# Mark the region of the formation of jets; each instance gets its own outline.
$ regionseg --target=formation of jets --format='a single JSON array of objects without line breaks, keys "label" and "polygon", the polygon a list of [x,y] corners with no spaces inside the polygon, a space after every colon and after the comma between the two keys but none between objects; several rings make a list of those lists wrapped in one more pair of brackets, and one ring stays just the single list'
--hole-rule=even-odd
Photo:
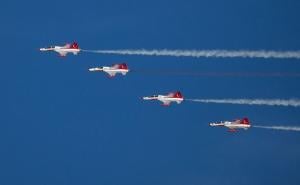
[{"label": "formation of jets", "polygon": [[[179,91],[175,92],[172,92],[166,95],[155,95],[142,97],[143,100],[157,100],[161,102],[163,106],[168,106],[173,102],[180,104],[184,99],[183,94]],[[111,66],[106,66],[91,68],[88,70],[91,72],[103,72],[108,73],[109,77],[113,77],[117,74],[120,73],[118,74],[126,75],[129,71],[128,67],[126,63],[121,63],[119,64],[115,64]],[[234,121],[226,121],[218,123],[210,123],[209,125],[213,127],[220,126],[226,127],[229,128],[228,132],[236,132],[238,128],[239,129],[244,129],[246,130],[251,127],[250,123],[247,117],[242,119],[238,119]],[[40,51],[52,51],[57,52],[60,56],[64,57],[69,53],[76,55],[81,51],[79,47],[78,43],[74,42],[71,44],[66,44],[63,46],[52,46],[45,48],[40,48]]]}]

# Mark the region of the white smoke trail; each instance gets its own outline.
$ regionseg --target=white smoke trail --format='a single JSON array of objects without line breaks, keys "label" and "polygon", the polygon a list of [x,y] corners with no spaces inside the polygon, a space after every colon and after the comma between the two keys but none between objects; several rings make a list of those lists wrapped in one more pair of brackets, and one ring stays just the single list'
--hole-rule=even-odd
[{"label": "white smoke trail", "polygon": [[292,126],[265,126],[253,125],[252,127],[260,128],[269,129],[278,130],[291,131],[295,131],[299,132],[300,131],[300,127]]},{"label": "white smoke trail", "polygon": [[292,51],[274,51],[258,50],[254,51],[246,50],[170,50],[166,49],[158,50],[147,50],[143,49],[133,50],[123,49],[125,50],[83,50],[81,51],[88,52],[106,54],[130,55],[139,55],[158,56],[162,56],[185,57],[197,57],[195,58],[203,57],[226,58],[234,58],[238,57],[243,58],[270,58],[287,59],[289,58],[300,59],[300,50]]},{"label": "white smoke trail", "polygon": [[234,104],[253,105],[260,105],[277,106],[288,106],[299,107],[300,105],[300,100],[298,99],[291,99],[287,100],[281,99],[186,99],[186,100],[196,102],[205,103],[209,103],[228,104]]}]

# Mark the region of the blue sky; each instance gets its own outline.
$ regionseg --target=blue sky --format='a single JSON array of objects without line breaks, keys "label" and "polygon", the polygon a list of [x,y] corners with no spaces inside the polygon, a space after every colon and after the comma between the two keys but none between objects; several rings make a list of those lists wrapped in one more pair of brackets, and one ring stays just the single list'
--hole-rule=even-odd
[{"label": "blue sky", "polygon": [[76,40],[83,49],[202,49],[300,50],[299,1],[266,0],[222,1],[218,0],[188,1],[123,1],[119,0],[101,1],[13,1],[0,2],[0,18],[2,25],[0,32],[2,57],[1,78],[0,171],[0,184],[7,185],[150,185],[189,185],[200,184],[217,185],[284,184],[299,185],[300,147],[298,133],[257,129],[255,128],[235,134],[228,134],[225,129],[212,128],[207,125],[210,121],[227,120],[248,116],[252,122],[267,125],[299,125],[300,113],[298,108],[234,105],[201,104],[186,102],[166,108],[162,107],[157,103],[140,101],[141,96],[180,90],[187,98],[300,98],[299,78],[285,77],[204,77],[148,74],[133,72],[124,77],[109,79],[103,74],[88,73],[87,68],[96,66],[107,65],[119,62],[126,62],[131,69],[149,69],[192,70],[202,72],[299,72],[300,66],[299,60],[265,59],[241,59],[185,58],[102,55],[87,53],[61,58],[53,53],[40,53],[37,48],[55,44],[62,44]]}]

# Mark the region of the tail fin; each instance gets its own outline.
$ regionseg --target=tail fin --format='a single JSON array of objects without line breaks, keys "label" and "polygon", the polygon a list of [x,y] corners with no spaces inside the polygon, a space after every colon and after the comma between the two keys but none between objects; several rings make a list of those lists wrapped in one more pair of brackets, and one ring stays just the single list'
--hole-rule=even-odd
[{"label": "tail fin", "polygon": [[128,69],[128,67],[126,63],[121,63],[123,64],[119,64],[118,67],[120,69]]},{"label": "tail fin", "polygon": [[79,46],[77,42],[73,42],[70,47],[70,48],[75,49],[79,49]]},{"label": "tail fin", "polygon": [[178,91],[174,93],[173,96],[175,98],[183,98],[183,97],[180,91]]},{"label": "tail fin", "polygon": [[248,118],[243,118],[242,120],[242,124],[250,125],[250,122]]}]

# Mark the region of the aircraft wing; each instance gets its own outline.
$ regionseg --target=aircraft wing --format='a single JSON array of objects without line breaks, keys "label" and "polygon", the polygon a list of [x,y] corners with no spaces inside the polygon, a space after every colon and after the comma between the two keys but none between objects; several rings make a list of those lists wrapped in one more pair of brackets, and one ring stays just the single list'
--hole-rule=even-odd
[{"label": "aircraft wing", "polygon": [[67,52],[62,51],[58,51],[59,55],[63,57],[65,57],[67,54]]},{"label": "aircraft wing", "polygon": [[114,77],[116,74],[116,72],[107,71],[109,72],[107,72],[109,76],[110,77]]},{"label": "aircraft wing", "polygon": [[169,106],[171,102],[172,101],[162,100],[164,106]]}]

